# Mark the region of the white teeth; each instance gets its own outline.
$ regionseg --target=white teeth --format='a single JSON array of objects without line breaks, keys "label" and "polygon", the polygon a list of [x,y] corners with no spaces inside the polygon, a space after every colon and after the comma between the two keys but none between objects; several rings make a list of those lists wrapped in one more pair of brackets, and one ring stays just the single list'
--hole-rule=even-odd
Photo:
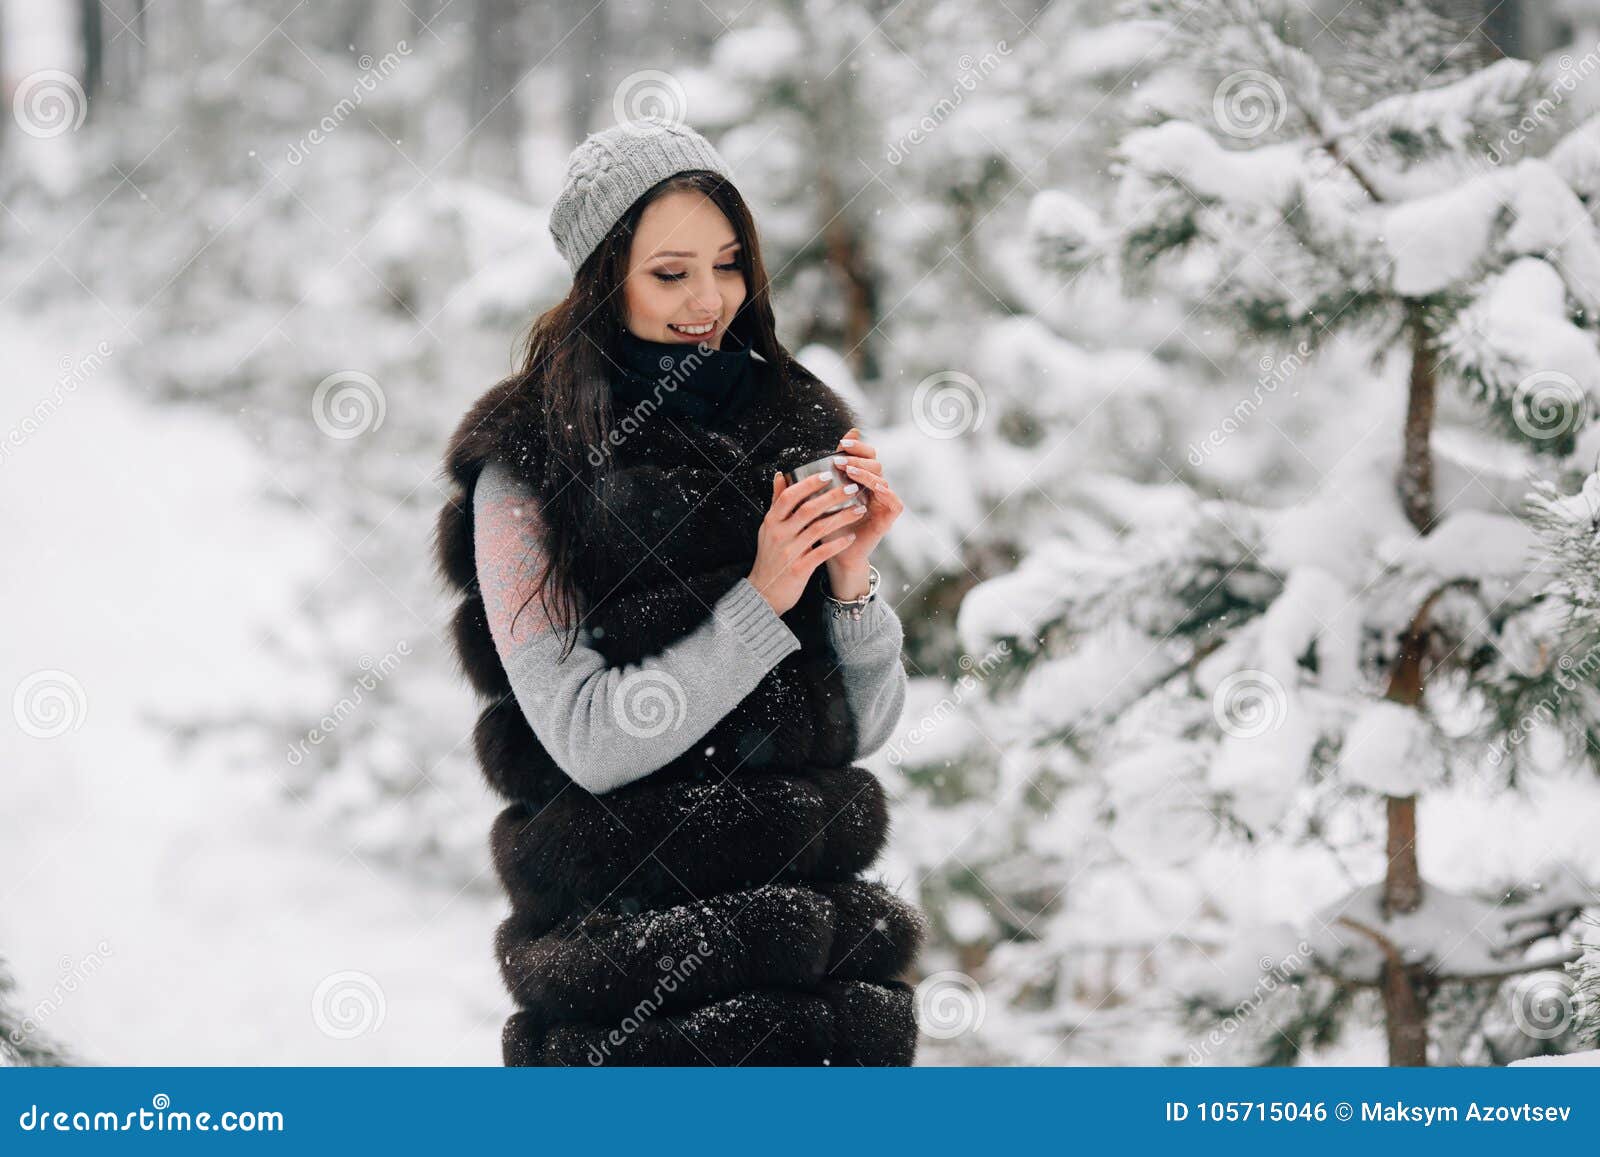
[{"label": "white teeth", "polygon": [[690,335],[702,335],[708,333],[715,327],[715,323],[707,323],[701,326],[687,326],[671,324],[669,322],[670,327],[680,332]]}]

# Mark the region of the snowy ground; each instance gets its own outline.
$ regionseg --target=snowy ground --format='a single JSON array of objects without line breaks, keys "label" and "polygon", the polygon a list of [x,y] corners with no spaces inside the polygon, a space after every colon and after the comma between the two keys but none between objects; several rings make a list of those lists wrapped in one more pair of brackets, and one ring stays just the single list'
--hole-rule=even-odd
[{"label": "snowy ground", "polygon": [[[10,612],[0,682],[13,702],[1,725],[0,947],[18,980],[17,1004],[88,1064],[499,1064],[499,1025],[509,1010],[489,948],[498,907],[478,892],[416,882],[370,866],[355,848],[286,795],[269,758],[247,773],[193,755],[153,718],[282,705],[295,696],[297,672],[280,667],[259,644],[265,625],[294,613],[297,599],[342,553],[325,530],[291,504],[270,502],[274,473],[251,442],[215,414],[147,403],[113,373],[114,363],[93,373],[19,446],[5,447],[0,520],[11,561],[0,573],[0,599]],[[82,343],[0,316],[9,424],[32,409]]]}]

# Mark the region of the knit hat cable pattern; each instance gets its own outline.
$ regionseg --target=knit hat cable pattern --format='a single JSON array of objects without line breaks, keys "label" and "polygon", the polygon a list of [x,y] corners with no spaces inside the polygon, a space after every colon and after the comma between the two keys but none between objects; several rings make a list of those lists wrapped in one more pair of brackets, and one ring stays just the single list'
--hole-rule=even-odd
[{"label": "knit hat cable pattern", "polygon": [[569,156],[564,186],[551,211],[549,227],[557,247],[574,274],[632,204],[647,190],[668,177],[690,170],[710,170],[732,180],[732,172],[710,142],[686,125],[659,117],[641,117],[590,135]]}]

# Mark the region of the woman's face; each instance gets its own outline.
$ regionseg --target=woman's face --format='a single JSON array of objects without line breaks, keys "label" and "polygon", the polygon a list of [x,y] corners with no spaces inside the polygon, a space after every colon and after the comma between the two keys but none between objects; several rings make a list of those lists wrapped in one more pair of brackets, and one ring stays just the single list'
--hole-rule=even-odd
[{"label": "woman's face", "polygon": [[720,349],[723,336],[746,296],[742,256],[732,225],[712,200],[695,190],[677,190],[657,198],[644,209],[633,237],[624,289],[625,325],[636,337],[663,342],[703,342]]}]

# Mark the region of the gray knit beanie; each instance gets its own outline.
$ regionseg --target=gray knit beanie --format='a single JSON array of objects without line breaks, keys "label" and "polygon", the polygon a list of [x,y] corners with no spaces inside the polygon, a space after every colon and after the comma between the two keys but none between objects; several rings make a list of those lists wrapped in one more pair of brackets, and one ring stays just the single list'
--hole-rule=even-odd
[{"label": "gray knit beanie", "polygon": [[731,171],[710,143],[687,125],[657,117],[640,117],[590,135],[569,156],[564,186],[551,211],[549,227],[557,247],[575,273],[639,196],[665,178],[689,170],[710,170],[732,179]]}]

